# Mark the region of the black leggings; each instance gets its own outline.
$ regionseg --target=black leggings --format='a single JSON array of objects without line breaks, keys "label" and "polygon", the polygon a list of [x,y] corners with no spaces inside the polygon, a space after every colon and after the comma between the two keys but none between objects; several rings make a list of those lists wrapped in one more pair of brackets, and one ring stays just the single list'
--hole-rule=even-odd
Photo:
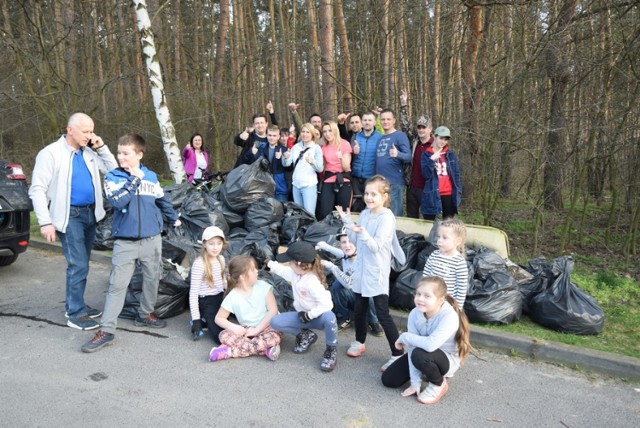
[{"label": "black leggings", "polygon": [[[389,313],[388,302],[388,295],[379,295],[373,297],[377,317],[379,322],[382,326],[393,356],[398,356],[402,355],[403,351],[396,349],[395,344],[399,336],[398,330]],[[354,292],[355,296],[354,315],[355,319],[356,339],[359,342],[364,344],[366,340],[368,325],[367,320],[369,301],[369,297],[364,297],[360,294]]]},{"label": "black leggings", "polygon": [[[438,386],[442,385],[444,380],[444,376],[449,370],[450,366],[449,361],[445,353],[440,349],[430,352],[420,348],[414,348],[411,354],[411,361],[416,368],[421,371],[425,380]],[[409,354],[405,354],[386,369],[383,373],[381,379],[384,386],[393,388],[397,388],[410,381],[409,363],[408,362]]]},{"label": "black leggings", "polygon": [[206,322],[208,328],[208,332],[210,336],[216,344],[220,345],[219,335],[222,330],[215,322],[215,318],[223,300],[224,293],[223,292],[211,296],[199,297],[199,308],[201,316]]},{"label": "black leggings", "polygon": [[352,192],[352,187],[350,182],[344,182],[342,186],[338,187],[338,191],[336,192],[336,187],[335,183],[322,183],[322,189],[320,193],[317,205],[317,218],[319,221],[323,219],[334,210],[336,205],[341,206],[346,211],[351,206]]},{"label": "black leggings", "polygon": [[[442,214],[443,219],[453,218],[458,212],[456,207],[454,203],[453,195],[441,195],[440,198],[441,198]],[[424,219],[434,221],[437,215],[429,215],[423,214]]]}]

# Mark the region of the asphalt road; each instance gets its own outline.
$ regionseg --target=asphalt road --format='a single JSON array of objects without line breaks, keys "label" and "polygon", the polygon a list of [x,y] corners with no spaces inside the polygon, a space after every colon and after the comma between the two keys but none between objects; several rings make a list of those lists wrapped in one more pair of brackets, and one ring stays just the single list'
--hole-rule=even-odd
[{"label": "asphalt road", "polygon": [[[121,319],[116,344],[94,354],[82,354],[79,347],[94,334],[69,328],[64,317],[64,258],[58,254],[30,248],[14,265],[0,269],[0,427],[81,426],[323,426],[370,427],[405,426],[581,426],[640,427],[640,385],[478,349],[449,383],[449,392],[437,405],[426,406],[381,385],[379,368],[390,355],[384,338],[368,337],[366,355],[352,360],[344,354],[354,334],[352,329],[340,335],[340,351],[337,368],[331,373],[322,373],[319,368],[323,345],[318,341],[305,356],[292,354],[293,338],[285,335],[281,358],[276,363],[260,357],[211,363],[206,359],[212,343],[205,339],[195,343],[190,339],[187,312],[170,320],[168,328],[150,331],[133,326],[131,321]],[[93,263],[86,298],[88,304],[102,309],[108,282],[109,266]]]}]

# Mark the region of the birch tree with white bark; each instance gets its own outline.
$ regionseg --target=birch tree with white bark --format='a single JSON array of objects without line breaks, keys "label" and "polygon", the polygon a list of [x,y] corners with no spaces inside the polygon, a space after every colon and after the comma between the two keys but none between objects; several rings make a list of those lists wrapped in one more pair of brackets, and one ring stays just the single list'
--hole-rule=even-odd
[{"label": "birch tree with white bark", "polygon": [[172,123],[164,89],[161,69],[155,45],[153,32],[151,28],[151,24],[145,0],[133,0],[136,13],[138,27],[141,39],[142,51],[147,67],[150,86],[157,120],[160,128],[164,151],[168,161],[171,174],[174,182],[180,184],[186,178],[180,152],[175,133],[175,129]]}]

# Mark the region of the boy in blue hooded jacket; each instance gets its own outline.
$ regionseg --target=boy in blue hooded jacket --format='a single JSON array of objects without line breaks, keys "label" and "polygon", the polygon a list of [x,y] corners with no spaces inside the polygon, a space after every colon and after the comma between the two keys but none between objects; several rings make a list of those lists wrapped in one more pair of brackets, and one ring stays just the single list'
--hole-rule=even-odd
[{"label": "boy in blue hooded jacket", "polygon": [[104,180],[105,193],[108,201],[114,209],[112,231],[114,242],[110,282],[104,310],[101,320],[101,328],[92,340],[84,344],[81,348],[83,352],[94,352],[113,343],[118,317],[123,307],[127,289],[137,262],[141,265],[143,277],[142,290],[138,312],[134,320],[134,325],[156,328],[166,327],[166,321],[158,319],[153,313],[156,301],[160,276],[162,267],[161,256],[162,243],[160,234],[163,227],[163,214],[177,228],[181,223],[170,201],[165,197],[156,174],[139,163],[144,155],[145,141],[141,136],[131,133],[120,137],[118,141],[117,158],[120,166],[107,174]]}]

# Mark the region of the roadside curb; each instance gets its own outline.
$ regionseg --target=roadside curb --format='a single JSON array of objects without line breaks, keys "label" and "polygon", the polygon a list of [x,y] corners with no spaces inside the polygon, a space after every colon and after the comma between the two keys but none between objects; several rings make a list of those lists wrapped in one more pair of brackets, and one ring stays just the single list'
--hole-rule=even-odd
[{"label": "roadside curb", "polygon": [[[471,342],[474,347],[485,348],[516,356],[525,357],[535,360],[562,364],[575,369],[583,369],[629,379],[640,380],[640,359],[606,352],[541,340],[526,336],[473,325],[471,325]],[[42,240],[32,238],[29,245],[38,249],[56,252],[62,254],[62,247],[58,241],[52,244]],[[408,312],[390,309],[391,315],[399,329],[406,331]],[[111,255],[94,250],[91,255],[91,261],[103,264],[111,264]]]},{"label": "roadside curb", "polygon": [[[471,342],[474,347],[485,348],[511,355],[530,358],[536,360],[564,365],[568,367],[580,370],[584,369],[624,378],[640,380],[640,359],[617,354],[546,341],[522,335],[507,332],[503,332],[471,324]],[[406,331],[408,313],[396,310],[390,309],[391,315],[398,328]]]}]

